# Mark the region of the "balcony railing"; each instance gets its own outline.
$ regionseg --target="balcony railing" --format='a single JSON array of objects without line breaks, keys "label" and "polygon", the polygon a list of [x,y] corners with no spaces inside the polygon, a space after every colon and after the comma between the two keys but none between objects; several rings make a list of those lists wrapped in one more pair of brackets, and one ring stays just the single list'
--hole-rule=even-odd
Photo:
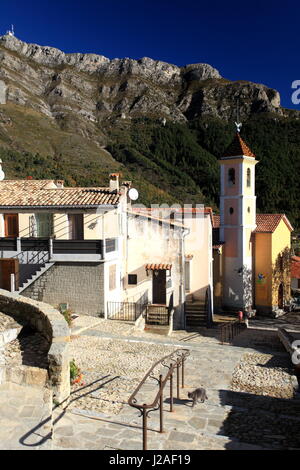
[{"label": "balcony railing", "polygon": [[[92,261],[104,259],[104,245],[103,240],[70,240],[50,238],[21,237],[15,238],[6,238],[2,237],[0,240],[0,257],[7,258],[22,257],[22,260],[29,259],[32,255],[35,259],[38,253],[49,253],[48,259],[53,261],[60,260],[81,260]],[[117,239],[105,239],[105,253],[112,253],[117,250]]]},{"label": "balcony railing", "polygon": [[103,240],[53,240],[53,254],[62,254],[66,253],[75,254],[103,254]]}]

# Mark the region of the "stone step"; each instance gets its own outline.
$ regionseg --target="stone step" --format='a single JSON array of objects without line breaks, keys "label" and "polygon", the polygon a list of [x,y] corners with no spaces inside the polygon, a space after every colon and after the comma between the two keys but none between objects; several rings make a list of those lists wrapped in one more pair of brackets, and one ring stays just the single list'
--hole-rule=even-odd
[{"label": "stone step", "polygon": [[186,305],[185,308],[186,311],[192,311],[190,312],[197,311],[206,311],[206,310],[205,306],[194,306]]},{"label": "stone step", "polygon": [[164,316],[158,315],[147,315],[147,320],[164,320],[164,322],[166,318],[165,314]]},{"label": "stone step", "polygon": [[194,314],[186,313],[185,317],[192,320],[195,319],[201,319],[206,318],[206,314],[205,313],[201,314]]},{"label": "stone step", "polygon": [[54,262],[47,262],[40,266],[38,270],[20,286],[17,292],[20,293],[22,292],[34,282],[41,276],[49,269],[54,265]]},{"label": "stone step", "polygon": [[191,315],[189,316],[197,315],[195,316],[200,315],[206,315],[206,311],[202,310],[204,311],[197,311],[199,310],[195,311],[187,310],[185,311],[186,315]]},{"label": "stone step", "polygon": [[149,333],[153,333],[163,335],[168,335],[170,330],[170,326],[168,325],[151,325],[147,324],[143,330]]}]

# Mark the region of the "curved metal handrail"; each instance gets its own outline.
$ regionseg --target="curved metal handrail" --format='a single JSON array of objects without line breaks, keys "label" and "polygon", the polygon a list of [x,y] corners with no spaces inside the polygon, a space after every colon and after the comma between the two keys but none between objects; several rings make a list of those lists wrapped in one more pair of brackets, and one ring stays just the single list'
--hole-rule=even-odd
[{"label": "curved metal handrail", "polygon": [[[161,391],[159,390],[152,404],[136,404],[136,396],[139,391],[148,378],[155,378],[151,377],[151,373],[158,365],[167,366],[162,362],[166,362],[168,358],[171,361],[175,361],[172,368],[171,365],[165,378],[162,382],[163,388],[172,372],[179,362],[182,363],[182,360],[184,360],[190,355],[190,351],[187,349],[177,349],[172,353],[162,358],[153,365],[136,388],[128,400],[128,404],[133,407],[138,408],[145,408],[147,409],[155,407],[157,405]],[[175,360],[174,355],[178,356]]]},{"label": "curved metal handrail", "polygon": [[[128,401],[129,405],[139,410],[143,419],[142,430],[143,428],[143,450],[147,450],[147,420],[149,413],[160,409],[160,432],[163,433],[163,390],[168,380],[170,380],[170,412],[173,412],[173,374],[176,368],[177,370],[177,397],[179,400],[179,384],[180,380],[179,375],[179,370],[182,366],[182,389],[184,386],[184,363],[186,358],[190,355],[190,350],[181,348],[176,350],[172,353],[162,358],[153,365],[133,392]],[[138,403],[137,399],[137,395],[148,378],[157,381],[159,388],[154,400],[151,404],[143,403]],[[159,379],[154,372],[158,366],[167,367],[168,370],[164,378],[160,372]]]}]

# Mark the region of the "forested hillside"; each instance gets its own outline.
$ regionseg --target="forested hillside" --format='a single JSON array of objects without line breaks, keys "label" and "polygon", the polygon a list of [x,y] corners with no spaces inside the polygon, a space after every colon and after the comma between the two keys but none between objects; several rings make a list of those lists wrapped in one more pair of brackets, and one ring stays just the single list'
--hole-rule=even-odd
[{"label": "forested hillside", "polygon": [[[108,137],[107,149],[118,163],[114,166],[120,170],[124,179],[132,179],[135,185],[140,191],[139,202],[147,204],[156,203],[205,203],[217,210],[219,198],[219,167],[217,159],[227,147],[234,136],[235,128],[234,124],[211,118],[200,118],[185,124],[167,122],[164,127],[160,121],[140,118],[128,121],[116,121],[114,125],[104,126],[103,130]],[[249,119],[243,126],[241,134],[260,161],[256,167],[256,181],[257,209],[261,212],[285,212],[296,227],[300,226],[299,178],[300,162],[300,120],[292,118],[280,118],[265,114],[259,114]],[[1,147],[0,154],[9,177],[64,178],[67,185],[106,185],[109,167],[105,168],[95,160],[87,161],[82,157],[73,161],[61,154],[57,156],[28,152],[20,152]]]}]

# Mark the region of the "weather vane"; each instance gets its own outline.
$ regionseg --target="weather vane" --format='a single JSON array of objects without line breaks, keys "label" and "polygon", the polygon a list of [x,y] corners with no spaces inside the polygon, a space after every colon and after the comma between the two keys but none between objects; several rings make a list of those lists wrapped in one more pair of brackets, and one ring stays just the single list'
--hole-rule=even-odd
[{"label": "weather vane", "polygon": [[239,134],[242,126],[242,123],[239,122],[239,98],[237,98],[237,119],[235,123],[237,130],[237,131]]}]

